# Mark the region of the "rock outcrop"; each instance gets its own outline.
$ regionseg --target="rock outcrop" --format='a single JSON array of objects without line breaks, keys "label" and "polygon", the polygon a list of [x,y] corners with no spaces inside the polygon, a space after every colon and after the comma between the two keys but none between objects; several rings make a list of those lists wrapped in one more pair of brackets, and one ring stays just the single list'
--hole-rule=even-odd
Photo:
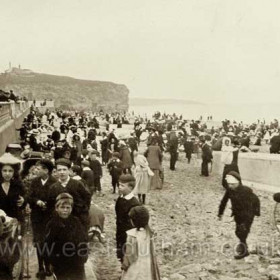
[{"label": "rock outcrop", "polygon": [[124,110],[128,110],[128,100],[129,90],[125,85],[117,84],[110,82],[83,80],[68,77],[37,73],[31,71],[27,69],[14,68],[0,75],[0,88],[6,91],[13,90],[16,95],[23,95],[29,98],[30,100],[35,99],[39,100],[50,99],[54,99],[56,107],[60,107],[66,109],[89,109],[98,110],[103,109],[107,111]]}]

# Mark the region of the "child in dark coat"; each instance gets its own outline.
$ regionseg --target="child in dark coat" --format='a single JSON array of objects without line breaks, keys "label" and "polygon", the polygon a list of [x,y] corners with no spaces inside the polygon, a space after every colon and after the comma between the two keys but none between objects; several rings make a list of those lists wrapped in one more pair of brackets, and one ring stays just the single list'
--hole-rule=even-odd
[{"label": "child in dark coat", "polygon": [[111,160],[110,161],[107,166],[110,174],[112,178],[112,182],[113,192],[114,194],[116,190],[116,187],[119,187],[119,178],[122,173],[123,167],[121,160],[119,159],[119,155],[120,156],[118,152],[114,152],[112,156],[113,156]]},{"label": "child in dark coat", "polygon": [[117,200],[115,205],[116,217],[116,234],[117,252],[117,256],[122,262],[125,251],[125,247],[127,236],[126,231],[127,231],[133,228],[133,226],[130,221],[129,212],[132,208],[139,205],[139,202],[132,192],[135,186],[135,179],[132,175],[128,174],[124,174],[120,176],[119,181],[120,185],[119,186],[119,191],[120,195]]},{"label": "child in dark coat", "polygon": [[86,183],[87,186],[89,191],[90,191],[91,195],[92,196],[94,192],[95,188],[94,183],[95,178],[93,170],[88,166],[90,166],[90,162],[87,160],[83,160],[81,163],[82,170],[81,177]]},{"label": "child in dark coat", "polygon": [[260,216],[260,203],[259,199],[253,192],[249,187],[242,185],[241,178],[239,174],[235,171],[231,171],[226,175],[226,179],[228,187],[219,207],[219,211],[218,215],[219,219],[221,219],[225,209],[227,202],[230,198],[232,206],[232,215],[234,218],[236,224],[236,228],[235,235],[239,238],[240,242],[237,248],[237,254],[235,255],[235,259],[241,259],[249,255],[248,249],[246,241],[252,224],[255,216]]},{"label": "child in dark coat", "polygon": [[97,191],[101,196],[101,184],[100,180],[101,180],[103,174],[102,169],[101,163],[97,160],[97,153],[99,153],[95,150],[91,150],[89,154],[90,160],[89,158],[90,165],[89,167],[91,168],[94,174],[94,183],[95,191]]},{"label": "child in dark coat", "polygon": [[67,193],[61,193],[57,198],[55,208],[56,214],[49,222],[47,226],[46,243],[47,247],[50,251],[49,260],[53,268],[54,273],[58,280],[81,280],[85,279],[84,265],[88,257],[88,247],[87,242],[88,240],[86,228],[82,224],[79,219],[71,214],[73,205],[73,197]]}]

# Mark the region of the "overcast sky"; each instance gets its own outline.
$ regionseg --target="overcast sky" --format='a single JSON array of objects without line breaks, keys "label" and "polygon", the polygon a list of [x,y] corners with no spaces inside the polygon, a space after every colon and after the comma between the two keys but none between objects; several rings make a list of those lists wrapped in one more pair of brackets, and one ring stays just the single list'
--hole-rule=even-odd
[{"label": "overcast sky", "polygon": [[86,79],[110,81],[127,85],[132,97],[171,98],[180,98],[210,102],[260,102],[278,101],[280,86],[280,0],[157,0],[80,0],[0,0],[0,43],[0,71],[4,72],[11,60],[13,66],[21,66],[37,72],[64,75]]}]

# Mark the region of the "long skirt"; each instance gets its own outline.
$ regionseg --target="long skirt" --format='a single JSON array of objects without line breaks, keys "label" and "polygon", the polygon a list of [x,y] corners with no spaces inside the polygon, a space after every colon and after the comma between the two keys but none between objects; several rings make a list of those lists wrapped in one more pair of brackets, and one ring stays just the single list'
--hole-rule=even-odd
[{"label": "long skirt", "polygon": [[152,169],[152,170],[154,174],[155,175],[151,177],[151,190],[160,189],[162,189],[162,179],[160,177],[160,171],[158,170]]}]

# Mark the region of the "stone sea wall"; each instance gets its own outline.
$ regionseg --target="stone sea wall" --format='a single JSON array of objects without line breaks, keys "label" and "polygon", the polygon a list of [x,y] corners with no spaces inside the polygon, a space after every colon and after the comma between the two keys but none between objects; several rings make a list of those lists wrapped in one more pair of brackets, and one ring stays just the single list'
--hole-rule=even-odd
[{"label": "stone sea wall", "polygon": [[24,119],[29,113],[30,109],[28,102],[20,101],[19,103],[15,103],[13,102],[0,102],[0,156],[4,153],[7,145],[11,143],[15,143],[17,141],[19,133],[16,129],[20,128]]},{"label": "stone sea wall", "polygon": [[[277,190],[277,188],[280,193],[280,155],[276,154],[260,153],[241,153],[240,151],[239,156],[238,165],[243,182],[250,186],[273,191],[273,192]],[[214,151],[213,154],[213,167],[212,172],[215,174],[222,174],[224,165],[221,162],[221,156],[222,152],[218,152]]]}]

